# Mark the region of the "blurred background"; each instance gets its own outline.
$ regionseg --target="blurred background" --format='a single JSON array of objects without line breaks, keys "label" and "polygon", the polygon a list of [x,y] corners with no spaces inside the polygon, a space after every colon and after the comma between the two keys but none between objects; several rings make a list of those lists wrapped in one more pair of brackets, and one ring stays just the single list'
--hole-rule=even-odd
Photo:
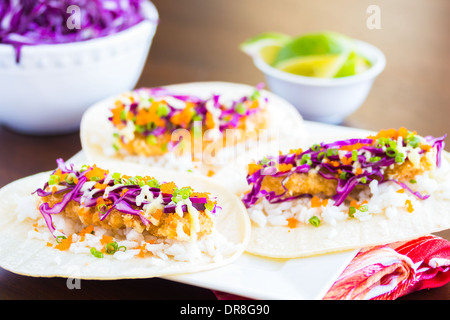
[{"label": "blurred background", "polygon": [[[265,80],[263,74],[255,68],[250,58],[239,50],[238,45],[248,38],[267,31],[281,32],[294,36],[302,33],[326,30],[338,31],[376,46],[384,52],[387,61],[385,69],[377,79],[367,99],[360,109],[346,119],[344,124],[373,130],[403,126],[423,134],[442,135],[448,131],[448,119],[450,115],[450,38],[447,34],[450,30],[450,0],[341,0],[337,1],[321,0],[246,0],[235,1],[206,0],[153,0],[160,14],[160,23],[143,74],[137,86],[151,86],[182,82],[218,80],[246,83],[252,85]],[[367,24],[371,14],[367,12],[370,5],[377,5],[380,10],[380,29],[369,29]]]}]

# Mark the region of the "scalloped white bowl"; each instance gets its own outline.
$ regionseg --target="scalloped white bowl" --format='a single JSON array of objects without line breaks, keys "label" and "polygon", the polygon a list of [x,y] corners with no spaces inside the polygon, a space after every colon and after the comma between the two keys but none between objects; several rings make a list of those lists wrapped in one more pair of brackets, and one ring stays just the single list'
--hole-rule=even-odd
[{"label": "scalloped white bowl", "polygon": [[327,79],[301,76],[282,71],[271,66],[258,57],[254,58],[254,63],[257,68],[264,73],[269,87],[271,91],[287,100],[295,106],[305,120],[315,121],[333,124],[341,123],[346,117],[357,110],[365,101],[372,87],[374,80],[385,68],[386,60],[383,52],[376,47],[366,42],[356,41],[357,50],[366,56],[372,64],[371,68],[359,74],[347,77]]},{"label": "scalloped white bowl", "polygon": [[78,131],[82,115],[89,106],[105,97],[133,89],[139,79],[145,64],[156,29],[159,16],[156,7],[149,1],[144,8],[144,13],[147,19],[132,27],[115,34],[100,38],[80,42],[22,47],[20,63],[16,63],[14,48],[10,45],[0,43],[0,123],[16,131],[28,134],[58,134]]}]

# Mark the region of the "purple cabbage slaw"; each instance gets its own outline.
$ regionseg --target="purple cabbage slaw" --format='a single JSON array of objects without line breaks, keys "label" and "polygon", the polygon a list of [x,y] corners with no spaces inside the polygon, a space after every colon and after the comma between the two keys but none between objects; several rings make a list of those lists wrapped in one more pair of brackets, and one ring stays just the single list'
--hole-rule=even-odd
[{"label": "purple cabbage slaw", "polygon": [[[393,179],[386,179],[384,175],[384,169],[396,163],[402,163],[408,158],[408,154],[397,157],[389,153],[389,147],[379,145],[380,141],[374,138],[349,139],[326,144],[322,143],[314,145],[306,151],[299,153],[294,152],[277,157],[269,157],[260,161],[261,168],[251,174],[247,175],[247,181],[253,188],[241,199],[247,208],[251,207],[261,198],[265,198],[271,203],[283,202],[303,197],[312,197],[312,194],[302,194],[290,197],[285,197],[288,190],[281,182],[284,192],[278,195],[273,191],[262,190],[262,183],[265,176],[282,177],[285,182],[293,173],[307,173],[312,169],[317,169],[319,174],[324,178],[330,180],[337,180],[336,193],[333,197],[335,207],[341,205],[353,189],[358,185],[367,185],[375,179],[380,183],[392,181],[422,200],[428,199],[429,195],[424,195],[414,191],[406,183]],[[357,144],[363,145],[357,150],[356,154],[348,150],[345,157],[360,163],[362,173],[356,174],[352,165],[342,163],[337,151],[344,146],[351,146]],[[447,135],[437,138],[430,136],[424,137],[424,141],[432,148],[436,147],[436,166],[440,168],[441,160],[441,154],[445,144],[444,140]],[[279,164],[292,165],[292,170],[282,172],[277,169]],[[403,140],[403,147],[410,143]],[[425,152],[422,148],[418,153],[422,154]],[[371,157],[366,157],[365,153],[369,153]],[[324,158],[329,160],[324,162]]]},{"label": "purple cabbage slaw", "polygon": [[[146,19],[142,11],[142,4],[148,0],[1,0],[0,5],[0,43],[13,45],[16,52],[16,61],[20,62],[20,52],[22,45],[58,44],[76,42],[107,36],[127,29]],[[71,6],[77,6],[79,10],[79,16],[72,16],[75,12],[70,10]],[[72,26],[76,22],[80,25]]]},{"label": "purple cabbage slaw", "polygon": [[[124,103],[123,99],[117,100],[124,110],[132,113],[135,131],[147,137],[152,135],[156,137],[160,136],[166,133],[171,133],[180,128],[191,130],[195,129],[197,125],[205,126],[207,121],[208,108],[213,108],[220,113],[218,119],[220,123],[217,129],[223,132],[228,129],[233,129],[238,127],[240,120],[251,115],[261,111],[262,107],[268,102],[268,97],[262,97],[264,103],[260,103],[261,93],[264,84],[260,83],[255,88],[252,94],[243,96],[230,102],[230,105],[226,106],[221,103],[219,94],[213,94],[208,98],[201,98],[194,95],[183,94],[175,92],[163,87],[149,88],[139,88],[125,95],[133,98],[133,103],[131,101]],[[165,101],[164,106],[169,108],[162,113],[157,114],[164,122],[165,126],[158,126],[153,122],[146,126],[140,126],[136,125],[136,117],[140,108],[149,109],[149,106],[146,107],[140,106],[143,99],[147,104],[156,100],[161,104]],[[193,105],[193,114],[190,121],[186,127],[172,123],[172,117],[178,113],[184,110],[176,107],[174,103],[177,99],[179,102]],[[123,126],[127,125],[128,121],[126,116],[122,116],[120,124]],[[245,107],[245,105],[251,105],[256,101],[258,107]],[[113,115],[108,118],[115,126]],[[164,100],[166,97],[168,101]]]},{"label": "purple cabbage slaw", "polygon": [[[150,202],[143,200],[140,205],[136,205],[137,198],[141,193],[141,185],[137,184],[138,177],[132,177],[126,180],[120,179],[118,184],[112,178],[108,183],[108,187],[114,187],[110,189],[107,196],[105,198],[105,190],[100,189],[94,190],[94,186],[88,187],[87,192],[91,197],[84,197],[85,193],[80,191],[89,179],[84,175],[93,168],[88,166],[86,171],[81,171],[75,170],[73,164],[68,166],[62,159],[57,159],[57,167],[50,176],[51,177],[56,173],[58,169],[64,174],[68,174],[77,179],[77,183],[70,183],[66,181],[61,181],[56,184],[63,187],[56,191],[48,190],[51,185],[48,180],[41,189],[40,187],[32,193],[40,197],[46,197],[55,194],[64,194],[62,201],[51,206],[46,202],[40,203],[39,210],[52,234],[55,235],[55,228],[52,222],[52,215],[61,213],[72,200],[87,208],[96,206],[101,222],[114,210],[127,214],[138,216],[145,226],[152,224],[143,214],[143,207]],[[159,186],[153,184],[149,189],[155,199],[162,195],[163,214],[167,214],[176,212],[176,204],[173,199],[174,194],[162,193]],[[220,207],[216,204],[206,197],[192,196],[188,196],[194,208],[200,211],[207,209],[214,215]],[[107,209],[97,207],[97,201],[101,196],[105,200],[110,200],[111,204]],[[104,184],[106,176],[94,182]],[[183,204],[181,207],[184,213],[188,211],[187,205]],[[153,179],[153,182],[160,183]]]}]

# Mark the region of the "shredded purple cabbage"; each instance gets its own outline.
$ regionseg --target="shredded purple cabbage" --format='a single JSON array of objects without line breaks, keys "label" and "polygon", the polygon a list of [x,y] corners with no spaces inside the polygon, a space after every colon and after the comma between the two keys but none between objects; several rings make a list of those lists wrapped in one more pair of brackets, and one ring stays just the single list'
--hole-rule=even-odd
[{"label": "shredded purple cabbage", "polygon": [[[247,181],[253,188],[241,199],[246,206],[251,208],[260,198],[265,198],[272,203],[278,203],[302,197],[312,197],[312,194],[302,194],[286,198],[287,189],[282,182],[284,192],[280,194],[262,189],[262,183],[265,176],[283,177],[285,182],[293,173],[308,173],[313,169],[325,179],[337,181],[336,193],[333,197],[335,207],[341,205],[356,186],[361,185],[367,186],[371,181],[376,180],[380,183],[393,181],[422,200],[428,199],[429,195],[423,195],[414,191],[403,182],[393,179],[387,179],[384,175],[384,170],[392,165],[404,163],[409,155],[400,152],[395,139],[377,138],[373,137],[364,139],[349,139],[326,144],[322,143],[314,145],[308,150],[299,153],[295,152],[270,158],[266,158],[258,163],[261,168],[247,176]],[[436,148],[436,165],[440,168],[441,160],[441,154],[445,144],[444,140],[446,135],[438,138],[429,137],[422,138],[430,148]],[[357,145],[361,146],[355,151],[345,151],[345,158],[352,159],[353,163],[357,162],[361,169],[357,175],[352,164],[342,162],[339,152],[347,146]],[[411,133],[403,141],[403,147],[421,148],[418,136]],[[278,170],[279,165],[292,165],[291,169],[283,172]],[[419,154],[425,154],[425,149],[420,149]]]},{"label": "shredded purple cabbage", "polygon": [[[40,212],[44,218],[48,227],[53,235],[55,231],[52,221],[52,215],[61,213],[71,201],[75,201],[82,206],[88,208],[96,206],[101,222],[114,210],[139,217],[143,224],[147,226],[151,223],[143,214],[144,210],[144,206],[150,202],[144,199],[138,206],[137,198],[142,192],[142,186],[146,184],[139,177],[121,178],[112,179],[108,177],[109,181],[105,181],[106,177],[102,177],[94,182],[101,184],[106,183],[109,188],[108,194],[105,194],[105,189],[95,189],[94,185],[89,186],[84,192],[81,191],[85,184],[93,180],[89,181],[85,174],[90,171],[93,167],[86,167],[87,169],[83,171],[75,170],[73,165],[67,165],[61,158],[56,161],[58,166],[49,177],[52,178],[58,170],[64,175],[66,174],[78,179],[74,182],[60,181],[56,184],[49,181],[45,182],[44,186],[32,192],[40,197],[46,197],[55,194],[64,194],[62,201],[51,206],[48,202],[43,202],[39,207]],[[174,199],[176,195],[174,190],[173,194],[162,193],[158,182],[154,179],[147,184],[152,186],[147,189],[151,192],[154,198],[162,197],[163,213],[167,214],[175,212],[177,199]],[[207,209],[214,215],[220,207],[214,202],[209,202],[208,198],[200,196],[190,196],[190,191],[187,196],[195,209],[202,211]],[[104,201],[111,204],[104,207],[98,207],[98,199],[102,197]],[[60,189],[55,192],[51,190],[52,185],[58,185]],[[184,213],[188,211],[187,205],[183,204],[181,207]]]},{"label": "shredded purple cabbage", "polygon": [[16,51],[16,59],[19,63],[21,47],[27,45],[57,44],[83,41],[113,34],[132,27],[145,19],[142,13],[142,5],[146,0],[19,0],[1,0],[0,5],[0,43],[13,45]]}]

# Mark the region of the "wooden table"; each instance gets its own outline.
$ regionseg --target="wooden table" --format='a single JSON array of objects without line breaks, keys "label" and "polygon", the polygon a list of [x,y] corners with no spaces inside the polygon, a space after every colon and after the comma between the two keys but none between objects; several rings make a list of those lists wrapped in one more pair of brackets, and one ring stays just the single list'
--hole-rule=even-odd
[{"label": "wooden table", "polygon": [[[270,0],[211,1],[203,0],[154,0],[160,14],[160,23],[144,70],[138,86],[153,86],[183,82],[220,80],[244,83],[254,85],[264,80],[263,76],[252,64],[249,58],[238,50],[239,43],[249,37],[265,31],[278,31],[293,35],[316,30],[335,30],[374,44],[383,50],[387,59],[386,69],[376,81],[370,94],[363,106],[345,120],[344,125],[374,130],[384,128],[404,126],[415,130],[424,135],[441,135],[449,131],[448,120],[450,116],[450,64],[447,56],[450,51],[450,39],[446,33],[450,26],[450,2],[446,0],[399,0],[386,2],[359,0],[326,1]],[[159,279],[105,281],[101,282],[82,280],[82,290],[68,290],[65,279],[53,278],[31,278],[13,274],[0,268],[0,299],[215,299],[213,293],[208,290]],[[34,173],[54,169],[56,157],[69,158],[81,149],[78,132],[57,136],[28,136],[0,127],[0,187],[14,180]],[[417,292],[400,299],[441,299],[450,300],[450,284],[439,288]],[[379,2],[381,29],[368,29],[366,22],[370,15],[366,11],[369,6]],[[450,240],[450,230],[437,234]]]}]

